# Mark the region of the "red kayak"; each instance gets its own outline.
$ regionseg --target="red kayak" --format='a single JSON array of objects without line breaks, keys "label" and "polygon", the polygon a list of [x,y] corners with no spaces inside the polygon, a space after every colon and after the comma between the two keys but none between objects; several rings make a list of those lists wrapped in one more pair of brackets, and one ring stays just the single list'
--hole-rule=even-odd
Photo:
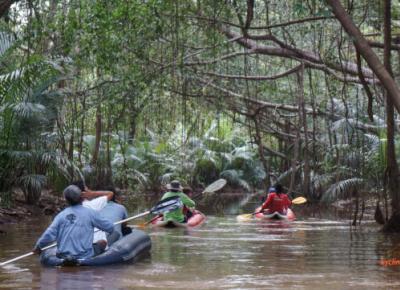
[{"label": "red kayak", "polygon": [[153,227],[166,227],[170,228],[173,227],[183,227],[188,228],[195,227],[200,225],[204,222],[206,218],[204,214],[197,210],[194,210],[192,215],[188,220],[186,223],[182,223],[170,220],[171,221],[164,221],[162,216],[156,219],[151,223]]},{"label": "red kayak", "polygon": [[[280,220],[288,220],[292,221],[296,219],[294,212],[289,208],[287,211],[286,215],[280,214],[279,212],[269,213],[265,212],[263,213],[259,213],[255,214],[255,217],[259,219],[265,219],[269,220],[273,219]],[[261,208],[260,206],[259,208],[257,208],[255,212],[259,212]]]}]

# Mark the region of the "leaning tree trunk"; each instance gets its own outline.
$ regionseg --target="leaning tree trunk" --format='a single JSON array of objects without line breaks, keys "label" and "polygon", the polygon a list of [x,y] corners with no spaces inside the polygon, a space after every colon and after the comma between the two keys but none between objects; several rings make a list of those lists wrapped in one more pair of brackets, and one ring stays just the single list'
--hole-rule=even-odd
[{"label": "leaning tree trunk", "polygon": [[363,57],[388,93],[388,97],[392,100],[394,106],[400,114],[400,90],[393,78],[379,59],[375,52],[373,51],[368,42],[363,36],[341,4],[339,0],[327,0],[327,3],[330,5],[335,16],[340,22],[343,27],[352,39],[357,49]]},{"label": "leaning tree trunk", "polygon": [[[400,222],[400,202],[398,186],[399,182],[399,168],[396,160],[395,143],[395,135],[394,109],[392,99],[389,95],[391,94],[388,90],[386,101],[387,144],[387,169],[385,178],[387,178],[388,190],[392,200],[391,201],[392,215],[388,222],[384,226],[384,231],[398,231],[400,228],[394,225]],[[392,75],[391,62],[391,52],[390,48],[391,42],[391,0],[385,0],[384,3],[384,62],[386,70]]]}]

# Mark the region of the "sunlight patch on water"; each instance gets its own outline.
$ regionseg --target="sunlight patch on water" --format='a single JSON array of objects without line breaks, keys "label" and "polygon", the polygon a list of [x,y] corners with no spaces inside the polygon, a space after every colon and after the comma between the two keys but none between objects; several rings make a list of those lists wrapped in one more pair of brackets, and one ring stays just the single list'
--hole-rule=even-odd
[{"label": "sunlight patch on water", "polygon": [[7,264],[9,265],[6,265],[2,267],[2,268],[7,271],[5,272],[12,273],[17,273],[29,271],[31,270],[27,268],[21,268],[17,266],[11,264]]},{"label": "sunlight patch on water", "polygon": [[177,267],[170,265],[172,264],[160,263],[152,263],[150,268],[145,269],[141,270],[137,270],[136,272],[143,275],[147,275],[151,276],[156,275],[167,273],[173,273],[178,271]]},{"label": "sunlight patch on water", "polygon": [[243,235],[237,235],[239,236],[225,237],[191,237],[191,239],[195,239],[207,241],[284,241],[288,240],[288,238],[284,238],[283,239],[281,235],[259,235],[249,236],[243,237]]},{"label": "sunlight patch on water", "polygon": [[305,227],[296,227],[295,230],[300,231],[321,231],[338,230],[344,230],[349,231],[349,226],[344,225],[342,226],[323,226]]},{"label": "sunlight patch on water", "polygon": [[135,290],[142,289],[182,289],[186,290],[191,289],[200,289],[207,290],[222,289],[213,281],[206,281],[202,279],[192,280],[184,280],[182,279],[178,281],[176,280],[152,280],[150,281],[145,279],[135,280],[124,279],[121,284],[122,288],[120,289],[137,289]]},{"label": "sunlight patch on water", "polygon": [[293,224],[302,224],[313,225],[318,224],[329,225],[344,224],[348,225],[348,222],[342,221],[323,220],[317,220],[307,219],[309,220],[301,221],[293,221]]},{"label": "sunlight patch on water", "polygon": [[221,227],[216,227],[211,229],[207,228],[200,228],[196,229],[196,232],[207,233],[213,233],[217,232],[226,233],[230,233],[237,232],[237,228],[231,227],[233,228],[229,228],[225,227],[223,228]]}]

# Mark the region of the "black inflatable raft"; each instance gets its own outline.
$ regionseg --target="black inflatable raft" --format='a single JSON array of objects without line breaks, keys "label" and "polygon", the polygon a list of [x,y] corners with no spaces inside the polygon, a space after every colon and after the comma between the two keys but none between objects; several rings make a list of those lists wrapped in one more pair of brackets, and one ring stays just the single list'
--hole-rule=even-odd
[{"label": "black inflatable raft", "polygon": [[88,266],[99,266],[125,262],[134,260],[135,261],[148,254],[151,248],[151,241],[149,236],[145,232],[138,230],[132,230],[132,233],[125,236],[113,244],[103,253],[94,257],[82,260],[74,261],[58,258],[56,255],[57,248],[55,247],[46,250],[40,255],[40,260],[43,265],[50,266],[69,266],[73,265]]}]

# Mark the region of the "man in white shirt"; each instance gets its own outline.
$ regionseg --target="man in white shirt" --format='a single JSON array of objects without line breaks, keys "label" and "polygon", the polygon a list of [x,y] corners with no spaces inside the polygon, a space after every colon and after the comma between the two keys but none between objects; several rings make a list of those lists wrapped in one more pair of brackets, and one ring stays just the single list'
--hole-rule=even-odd
[{"label": "man in white shirt", "polygon": [[[82,191],[82,196],[83,200],[82,205],[87,208],[91,208],[97,212],[101,211],[113,197],[114,193],[111,191],[93,191],[88,188],[82,181],[78,181],[73,183],[75,185],[79,187]],[[97,255],[103,252],[107,249],[107,238],[105,232],[95,228],[94,232],[93,245],[94,250],[96,255]],[[114,231],[112,235],[116,235],[120,236],[118,232]],[[116,240],[120,237],[114,237]]]}]

